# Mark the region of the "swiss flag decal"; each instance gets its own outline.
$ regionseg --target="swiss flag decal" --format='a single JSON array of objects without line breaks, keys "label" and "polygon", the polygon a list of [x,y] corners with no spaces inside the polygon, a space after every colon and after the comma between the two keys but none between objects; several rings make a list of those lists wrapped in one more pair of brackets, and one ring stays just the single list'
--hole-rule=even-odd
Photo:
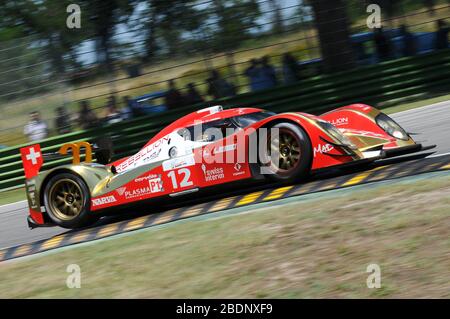
[{"label": "swiss flag decal", "polygon": [[43,158],[39,143],[31,146],[25,147],[20,149],[21,156],[25,174],[26,180],[34,177],[38,174],[41,167],[43,163]]}]

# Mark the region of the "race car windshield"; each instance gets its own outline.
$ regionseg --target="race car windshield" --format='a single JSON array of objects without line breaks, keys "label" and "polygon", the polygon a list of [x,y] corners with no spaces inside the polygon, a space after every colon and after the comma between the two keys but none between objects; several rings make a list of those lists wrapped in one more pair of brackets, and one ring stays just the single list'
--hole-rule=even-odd
[{"label": "race car windshield", "polygon": [[227,118],[211,122],[200,124],[196,129],[196,126],[192,126],[179,130],[178,133],[180,135],[186,140],[208,142],[212,142],[216,140],[227,136],[233,132],[232,130],[226,130],[236,128],[235,124]]},{"label": "race car windshield", "polygon": [[233,120],[239,127],[244,128],[255,123],[271,116],[275,115],[277,113],[266,111],[261,111],[263,112],[258,112],[237,116],[232,118]]}]

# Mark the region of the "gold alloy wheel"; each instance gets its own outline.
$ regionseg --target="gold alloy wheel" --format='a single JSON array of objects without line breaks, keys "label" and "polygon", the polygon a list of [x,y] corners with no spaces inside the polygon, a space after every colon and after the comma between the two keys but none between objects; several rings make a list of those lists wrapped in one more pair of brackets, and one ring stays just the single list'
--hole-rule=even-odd
[{"label": "gold alloy wheel", "polygon": [[[301,154],[299,141],[295,133],[290,130],[281,128],[279,131],[279,136],[271,144],[271,151],[273,155],[274,150],[279,156],[277,171],[280,173],[289,173],[299,165],[300,161]],[[279,146],[277,151],[276,147],[277,143]]]},{"label": "gold alloy wheel", "polygon": [[79,185],[74,181],[70,179],[62,179],[54,183],[49,192],[49,204],[51,212],[56,217],[61,220],[66,221],[71,220],[77,217],[81,212],[83,205],[84,197],[81,189]]}]

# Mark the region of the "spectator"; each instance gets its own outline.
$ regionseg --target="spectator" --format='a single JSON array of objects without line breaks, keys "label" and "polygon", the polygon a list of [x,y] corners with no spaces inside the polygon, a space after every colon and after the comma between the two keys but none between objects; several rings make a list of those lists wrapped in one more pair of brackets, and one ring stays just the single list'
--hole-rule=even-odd
[{"label": "spectator", "polygon": [[261,72],[262,82],[261,84],[263,89],[268,89],[274,87],[278,84],[278,82],[275,69],[269,62],[270,61],[268,56],[264,56],[261,60]]},{"label": "spectator", "polygon": [[282,66],[284,82],[286,84],[291,84],[296,82],[300,80],[300,68],[297,61],[294,56],[293,56],[289,53],[285,53],[283,56],[282,62]]},{"label": "spectator", "polygon": [[261,69],[259,65],[259,61],[256,59],[251,59],[250,61],[250,65],[244,72],[244,74],[248,77],[251,91],[257,91],[261,89],[260,84],[261,84],[263,80],[261,77]]},{"label": "spectator", "polygon": [[115,103],[115,99],[110,99],[110,100],[106,107],[106,111],[103,119],[106,124],[111,124],[119,122],[122,120],[122,115],[117,108],[116,104]]},{"label": "spectator", "polygon": [[414,35],[408,31],[407,27],[405,25],[401,25],[400,29],[400,33],[402,37],[403,43],[403,51],[402,49],[403,56],[412,56],[416,54],[416,47]]},{"label": "spectator", "polygon": [[185,96],[186,104],[189,105],[190,105],[203,102],[203,99],[199,93],[196,89],[193,83],[188,83],[187,88],[187,92]]},{"label": "spectator", "polygon": [[55,127],[58,134],[66,134],[71,132],[71,125],[69,121],[69,115],[66,110],[64,106],[61,106],[56,109]]},{"label": "spectator", "polygon": [[435,38],[436,40],[435,46],[437,50],[439,50],[448,48],[448,38],[449,28],[443,20],[438,20],[437,23],[437,29]]},{"label": "spectator", "polygon": [[184,106],[185,104],[183,97],[177,88],[176,88],[174,80],[170,80],[168,81],[169,89],[165,95],[165,103],[168,109],[170,110],[178,108]]},{"label": "spectator", "polygon": [[391,53],[392,47],[390,39],[388,38],[382,28],[377,28],[376,30],[375,28],[375,33],[374,38],[377,55],[379,61],[383,61],[387,60],[391,57]]},{"label": "spectator", "polygon": [[47,124],[43,121],[42,121],[40,117],[40,113],[38,111],[34,111],[29,113],[30,117],[29,123],[25,125],[24,129],[24,133],[28,138],[30,142],[35,142],[44,139],[48,136],[48,128]]},{"label": "spectator", "polygon": [[91,110],[89,102],[86,100],[84,100],[80,102],[80,109],[78,117],[79,126],[83,129],[88,129],[93,128],[98,126],[99,122],[97,117],[95,113]]},{"label": "spectator", "polygon": [[207,79],[208,87],[208,95],[210,95],[217,99],[225,97],[228,97],[236,95],[236,90],[234,86],[221,77],[218,71],[214,69],[211,73],[211,77]]},{"label": "spectator", "polygon": [[123,103],[122,112],[121,110],[122,118],[125,119],[129,119],[133,117],[134,116],[134,112],[132,104],[132,101],[131,101],[129,96],[127,95],[122,98]]}]

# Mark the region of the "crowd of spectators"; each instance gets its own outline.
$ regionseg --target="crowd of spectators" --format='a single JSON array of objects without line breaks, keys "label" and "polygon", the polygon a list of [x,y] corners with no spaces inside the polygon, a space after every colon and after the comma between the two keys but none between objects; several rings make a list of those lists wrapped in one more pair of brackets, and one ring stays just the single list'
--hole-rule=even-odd
[{"label": "crowd of spectators", "polygon": [[[385,61],[395,57],[394,46],[393,42],[388,33],[382,28],[377,28],[374,32],[374,42],[376,53],[377,61]],[[417,55],[417,41],[415,37],[408,29],[405,25],[401,25],[399,29],[399,34],[401,38],[401,44],[400,55],[404,57]],[[440,50],[448,48],[448,41],[449,27],[444,20],[438,20],[436,23],[436,30],[434,34],[434,42],[433,46],[435,50]]]},{"label": "crowd of spectators", "polygon": [[[94,112],[88,100],[79,101],[79,112],[71,115],[63,106],[56,108],[56,115],[54,124],[55,130],[58,134],[65,134],[71,132],[76,123],[80,129],[92,129],[106,124],[110,124],[147,114],[136,101],[128,96],[122,97],[121,104],[117,102],[116,96],[112,95],[107,99],[105,106],[101,108],[101,112]],[[269,56],[264,56],[259,59],[254,58],[249,61],[249,65],[244,71],[243,75],[247,78],[249,90],[255,92],[273,88],[280,84],[289,85],[302,80],[302,70],[301,63],[290,53],[284,53],[281,58],[281,66],[277,69],[271,62]],[[234,83],[221,75],[218,70],[212,70],[206,81],[206,95],[201,94],[194,83],[188,83],[184,89],[178,89],[174,79],[168,81],[168,85],[164,95],[164,104],[167,110],[171,110],[198,103],[204,102],[204,96],[208,95],[213,99],[218,99],[235,96],[239,90]],[[396,54],[403,56],[414,56],[418,50],[415,36],[403,24],[398,30],[401,37],[401,45],[400,52],[394,52],[394,45],[389,33],[382,28],[375,29],[373,39],[377,61],[384,61],[394,58]],[[24,133],[31,142],[46,138],[49,133],[49,128],[46,122],[42,120],[39,112],[35,111],[30,113],[30,118],[24,129]],[[448,48],[448,40],[449,26],[442,20],[437,20],[436,27],[434,49],[439,50]]]}]

